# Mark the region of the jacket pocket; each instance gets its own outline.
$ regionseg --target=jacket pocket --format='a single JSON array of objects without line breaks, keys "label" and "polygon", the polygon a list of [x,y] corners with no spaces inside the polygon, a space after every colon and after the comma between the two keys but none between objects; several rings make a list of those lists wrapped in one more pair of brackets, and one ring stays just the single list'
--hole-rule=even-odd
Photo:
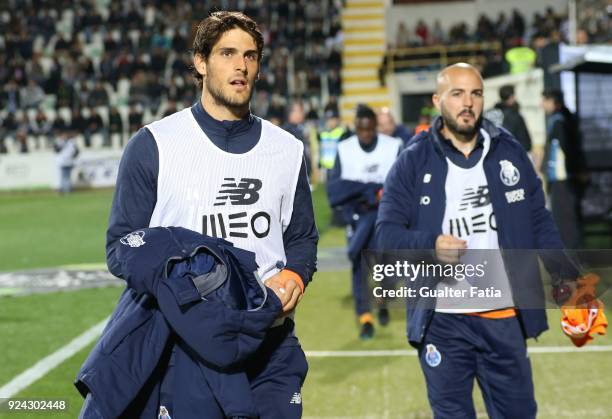
[{"label": "jacket pocket", "polygon": [[134,292],[127,292],[117,306],[116,310],[121,312],[113,318],[113,324],[109,326],[100,339],[100,347],[102,352],[106,354],[111,354],[127,337],[133,333],[147,321],[153,314],[156,305],[154,299],[147,295],[138,295]]}]

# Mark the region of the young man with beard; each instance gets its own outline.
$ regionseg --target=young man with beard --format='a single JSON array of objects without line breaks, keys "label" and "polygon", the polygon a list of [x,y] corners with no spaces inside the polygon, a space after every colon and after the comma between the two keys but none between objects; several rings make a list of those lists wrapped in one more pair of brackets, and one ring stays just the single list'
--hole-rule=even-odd
[{"label": "young man with beard", "polygon": [[[299,418],[302,411],[300,390],[307,372],[307,362],[294,332],[293,314],[315,270],[318,235],[315,225],[302,143],[287,132],[250,113],[249,104],[260,69],[263,46],[263,37],[255,22],[242,13],[221,11],[213,13],[198,25],[194,40],[194,76],[202,92],[201,99],[190,108],[174,113],[139,130],[126,147],[120,167],[107,235],[107,261],[110,272],[119,277],[123,274],[116,255],[120,238],[142,227],[178,226],[230,241],[236,246],[255,253],[259,274],[267,287],[277,295],[283,305],[283,314],[271,328],[258,353],[245,365],[256,405],[262,418]],[[172,417],[172,397],[173,363],[171,359],[161,385],[161,404]],[[201,412],[205,417],[217,417],[215,412]]]},{"label": "young man with beard", "polygon": [[[483,82],[480,74],[473,66],[461,63],[446,68],[439,73],[433,101],[441,116],[433,120],[431,129],[419,134],[397,160],[386,179],[377,221],[376,238],[380,249],[433,249],[439,261],[446,262],[473,255],[466,253],[468,249],[499,249],[485,254],[492,259],[484,272],[497,268],[486,280],[494,280],[507,291],[479,306],[469,299],[455,306],[446,299],[407,308],[407,333],[409,342],[418,349],[420,363],[426,380],[430,404],[436,418],[460,417],[476,418],[472,399],[474,378],[478,381],[490,418],[535,418],[537,410],[525,339],[538,336],[547,329],[544,296],[535,252],[523,253],[520,262],[501,255],[500,249],[561,249],[563,245],[550,214],[546,209],[541,184],[524,149],[509,133],[483,118]],[[435,287],[448,281],[457,287],[466,282],[456,278],[425,278],[426,285]]]}]

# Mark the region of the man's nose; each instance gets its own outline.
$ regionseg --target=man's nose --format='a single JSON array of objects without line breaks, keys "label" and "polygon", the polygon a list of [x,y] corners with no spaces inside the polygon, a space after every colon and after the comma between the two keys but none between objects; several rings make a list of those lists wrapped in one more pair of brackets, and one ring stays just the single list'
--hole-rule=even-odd
[{"label": "man's nose", "polygon": [[463,100],[463,105],[468,108],[472,108],[473,104],[473,99],[471,94],[465,94]]},{"label": "man's nose", "polygon": [[246,57],[241,56],[237,55],[237,56],[234,63],[235,69],[236,70],[241,72],[246,73],[247,70]]}]

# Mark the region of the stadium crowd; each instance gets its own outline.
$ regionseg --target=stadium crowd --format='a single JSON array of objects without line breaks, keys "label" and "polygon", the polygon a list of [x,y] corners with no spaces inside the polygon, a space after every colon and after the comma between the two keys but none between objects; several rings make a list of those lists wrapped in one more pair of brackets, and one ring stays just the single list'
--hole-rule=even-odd
[{"label": "stadium crowd", "polygon": [[[524,46],[532,48],[537,58],[536,65],[544,66],[541,61],[547,54],[550,46],[555,46],[561,42],[567,43],[571,40],[569,33],[570,28],[567,15],[558,13],[549,7],[542,13],[535,13],[529,20],[516,8],[509,15],[501,11],[495,19],[482,13],[472,28],[465,22],[456,23],[445,32],[439,19],[429,23],[422,19],[412,28],[401,21],[398,25],[393,42],[388,44],[389,54],[393,54],[394,59],[402,59],[403,54],[394,49],[439,46],[451,46],[460,44],[501,42],[501,52],[492,51],[484,55],[485,61],[480,67],[485,77],[493,76],[505,73],[511,70],[511,65],[505,53],[512,48]],[[602,0],[587,0],[580,3],[575,44],[612,43],[612,7]],[[388,56],[383,64],[384,69],[388,68]]]},{"label": "stadium crowd", "polygon": [[98,138],[97,146],[110,146],[114,138],[122,146],[130,134],[155,118],[192,104],[197,98],[191,75],[190,37],[199,18],[216,9],[242,10],[260,23],[266,46],[253,109],[256,114],[284,123],[292,100],[304,101],[305,110],[311,118],[318,117],[323,101],[331,97],[330,106],[334,107],[336,97],[340,95],[341,41],[340,10],[341,2],[334,0],[297,1],[293,2],[252,0],[220,0],[205,2],[190,0],[162,1],[157,0],[107,1],[80,0],[74,1],[35,1],[9,0],[7,10],[0,17],[0,134],[0,153],[11,151],[27,152],[33,148],[47,148],[58,133],[66,130],[81,133],[86,147],[91,145],[94,137]]}]

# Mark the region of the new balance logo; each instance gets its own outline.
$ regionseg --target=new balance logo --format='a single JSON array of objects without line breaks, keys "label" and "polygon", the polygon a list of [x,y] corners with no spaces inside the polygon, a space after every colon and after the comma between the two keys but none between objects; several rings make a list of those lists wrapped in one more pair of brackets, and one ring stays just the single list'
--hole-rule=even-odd
[{"label": "new balance logo", "polygon": [[301,404],[302,402],[301,393],[295,392],[297,393],[294,393],[289,403],[292,404]]},{"label": "new balance logo", "polygon": [[372,164],[374,165],[366,166],[365,168],[365,172],[368,173],[375,173],[377,172],[379,168],[379,164]]},{"label": "new balance logo", "polygon": [[229,201],[231,205],[251,205],[255,203],[259,200],[259,196],[258,192],[262,186],[261,180],[249,178],[242,178],[237,182],[235,178],[224,178],[225,183],[221,184],[221,189],[216,198],[215,206],[223,206]]},{"label": "new balance logo", "polygon": [[485,186],[479,186],[476,191],[472,188],[466,188],[464,191],[460,207],[460,211],[465,211],[468,207],[475,208],[483,207],[489,205],[491,201],[488,188],[485,184]]}]

